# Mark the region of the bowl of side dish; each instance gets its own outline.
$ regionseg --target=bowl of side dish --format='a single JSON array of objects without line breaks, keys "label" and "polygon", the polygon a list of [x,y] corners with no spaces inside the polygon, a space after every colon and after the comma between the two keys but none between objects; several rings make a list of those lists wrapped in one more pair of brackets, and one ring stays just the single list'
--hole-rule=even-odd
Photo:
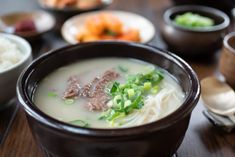
[{"label": "bowl of side dish", "polygon": [[183,5],[181,6],[176,6],[168,9],[164,12],[162,21],[160,29],[161,29],[161,35],[163,39],[167,44],[170,50],[173,50],[180,54],[187,55],[206,55],[215,53],[222,45],[223,36],[227,33],[230,22],[229,17],[224,13],[216,9],[208,7],[193,5]]},{"label": "bowl of side dish", "polygon": [[55,24],[55,18],[51,15],[48,13],[44,11],[30,11],[26,12],[19,12],[11,13],[0,16],[0,29],[3,32],[11,34],[15,34],[24,38],[30,40],[36,39],[40,37],[44,34],[50,31],[54,28]]},{"label": "bowl of side dish", "polygon": [[0,34],[0,85],[0,110],[6,107],[8,101],[10,101],[16,94],[16,82],[22,70],[32,61],[31,48],[28,42],[18,36],[1,33]]},{"label": "bowl of side dish", "polygon": [[235,4],[233,0],[228,0],[224,1],[218,0],[211,1],[213,0],[202,0],[204,1],[200,0],[170,0],[176,5],[202,5],[218,9],[224,12],[230,17],[232,17],[232,16],[231,12],[234,7]]},{"label": "bowl of side dish", "polygon": [[19,100],[26,113],[31,130],[42,151],[47,155],[52,156],[90,156],[103,157],[108,156],[127,157],[125,156],[152,157],[158,156],[165,157],[171,157],[175,153],[182,141],[189,124],[191,113],[198,101],[200,93],[200,85],[197,76],[190,66],[184,61],[175,55],[166,51],[153,47],[135,43],[105,41],[107,42],[91,42],[68,46],[43,55],[34,61],[21,75],[18,81],[17,90]]},{"label": "bowl of side dish", "polygon": [[155,28],[153,24],[147,19],[137,14],[132,13],[119,10],[108,10],[104,11],[96,11],[77,15],[67,20],[63,25],[61,29],[61,33],[63,37],[68,43],[73,44],[85,42],[105,40],[110,40],[136,42],[145,43],[149,42],[154,38],[155,32]]},{"label": "bowl of side dish", "polygon": [[38,0],[39,4],[44,10],[48,11],[53,14],[56,18],[58,31],[66,19],[75,15],[86,12],[98,10],[102,9],[112,4],[113,0],[88,0],[90,1],[84,0],[62,0],[58,1],[52,0]]}]

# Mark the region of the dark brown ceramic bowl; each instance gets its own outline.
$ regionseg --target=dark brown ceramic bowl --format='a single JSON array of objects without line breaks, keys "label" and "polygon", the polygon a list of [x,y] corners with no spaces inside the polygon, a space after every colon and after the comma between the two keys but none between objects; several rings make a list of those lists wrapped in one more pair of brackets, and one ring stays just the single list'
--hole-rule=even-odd
[{"label": "dark brown ceramic bowl", "polygon": [[[26,113],[31,130],[38,144],[44,152],[45,156],[52,157],[131,157],[170,157],[175,153],[182,141],[189,124],[191,113],[198,101],[200,93],[200,87],[199,82],[195,73],[187,63],[178,57],[168,52],[148,46],[134,43],[114,42],[96,42],[92,43],[86,43],[70,46],[45,54],[33,62],[21,75],[18,81],[17,90],[19,100]],[[56,69],[60,67],[76,61],[100,57],[123,57],[134,58],[149,62],[165,69],[173,75],[178,80],[186,95],[184,103],[176,111],[164,118],[155,122],[135,127],[119,129],[104,129],[84,128],[72,125],[56,120],[40,111],[33,102],[32,98],[35,90],[38,84],[43,78]]]},{"label": "dark brown ceramic bowl", "polygon": [[[183,5],[181,6],[177,6],[170,8],[164,12],[163,20],[161,24],[161,34],[164,40],[169,47],[169,49],[174,51],[180,54],[187,55],[199,55],[212,54],[222,46],[222,38],[227,32],[228,27],[230,23],[229,17],[224,13],[216,9],[208,7],[193,5]],[[185,13],[186,12],[191,12],[195,13],[211,18],[215,21],[215,25],[210,28],[205,28],[203,29],[197,28],[192,29],[179,26],[173,22],[174,18],[178,15]]]},{"label": "dark brown ceramic bowl", "polygon": [[235,89],[235,32],[232,32],[225,36],[223,43],[223,47],[220,59],[219,65],[219,69],[221,73],[222,73],[225,78],[226,82],[234,89]]},{"label": "dark brown ceramic bowl", "polygon": [[231,11],[234,7],[235,5],[235,1],[233,0],[170,0],[174,2],[174,4],[179,5],[203,5],[211,7],[216,8],[224,12],[229,16],[232,17]]}]

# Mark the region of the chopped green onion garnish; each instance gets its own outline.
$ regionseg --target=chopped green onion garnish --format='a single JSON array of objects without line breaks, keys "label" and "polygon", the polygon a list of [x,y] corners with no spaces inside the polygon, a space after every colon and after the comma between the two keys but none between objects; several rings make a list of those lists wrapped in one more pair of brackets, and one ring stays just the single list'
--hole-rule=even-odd
[{"label": "chopped green onion garnish", "polygon": [[127,91],[129,99],[130,98],[132,98],[135,94],[135,93],[134,89],[128,89]]},{"label": "chopped green onion garnish", "polygon": [[48,92],[47,96],[50,97],[56,97],[58,95],[56,93],[52,92]]},{"label": "chopped green onion garnish", "polygon": [[149,90],[151,89],[152,85],[152,83],[150,82],[145,82],[144,85],[144,90],[148,91]]},{"label": "chopped green onion garnish", "polygon": [[64,100],[65,104],[69,105],[73,104],[75,100],[73,99],[66,99]]},{"label": "chopped green onion garnish", "polygon": [[128,69],[125,67],[119,65],[118,68],[120,71],[125,73],[128,72]]},{"label": "chopped green onion garnish", "polygon": [[89,124],[86,122],[82,120],[77,119],[79,120],[70,121],[69,123],[83,127],[89,127]]},{"label": "chopped green onion garnish", "polygon": [[158,90],[159,90],[159,86],[157,85],[153,87],[151,91],[152,94],[157,94]]},{"label": "chopped green onion garnish", "polygon": [[124,104],[124,107],[127,107],[131,105],[133,103],[129,100],[126,100]]},{"label": "chopped green onion garnish", "polygon": [[107,111],[103,112],[100,118],[99,119],[105,120],[109,122],[111,123],[109,124],[114,124],[116,120],[122,117],[124,117],[133,112],[140,109],[144,106],[144,100],[147,94],[155,94],[158,92],[159,88],[158,86],[161,81],[164,77],[162,73],[151,66],[150,66],[147,71],[144,72],[146,73],[139,73],[135,75],[132,75],[128,76],[126,83],[122,84],[118,82],[114,82],[111,87],[109,91],[109,95],[111,96],[112,100],[112,105]]}]

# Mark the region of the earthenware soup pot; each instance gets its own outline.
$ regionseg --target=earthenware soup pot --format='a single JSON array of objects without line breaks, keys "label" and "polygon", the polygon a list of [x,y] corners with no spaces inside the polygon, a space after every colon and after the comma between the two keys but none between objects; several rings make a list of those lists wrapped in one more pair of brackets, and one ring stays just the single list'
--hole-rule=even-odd
[{"label": "earthenware soup pot", "polygon": [[[30,127],[35,139],[46,157],[52,157],[131,157],[172,157],[180,145],[184,137],[190,121],[191,113],[198,101],[200,93],[200,87],[198,79],[195,73],[187,63],[175,55],[160,49],[140,44],[123,42],[113,42],[97,42],[74,45],[62,48],[45,54],[34,61],[20,76],[17,87],[18,98],[25,111],[28,121]],[[60,67],[74,62],[78,62],[85,59],[98,58],[99,57],[116,57],[133,58],[148,62],[158,66],[168,71],[179,83],[186,95],[185,100],[181,106],[175,111],[166,117],[154,122],[135,127],[116,129],[105,129],[85,128],[68,124],[57,120],[47,115],[35,106],[33,99],[34,92],[39,82],[49,74]]]}]

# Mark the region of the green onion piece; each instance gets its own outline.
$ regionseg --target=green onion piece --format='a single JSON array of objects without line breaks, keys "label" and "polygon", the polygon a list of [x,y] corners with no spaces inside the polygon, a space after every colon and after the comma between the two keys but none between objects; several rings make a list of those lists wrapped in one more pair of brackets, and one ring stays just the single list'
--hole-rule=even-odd
[{"label": "green onion piece", "polygon": [[145,82],[144,85],[144,90],[148,91],[149,90],[151,89],[152,85],[152,83],[150,82]]},{"label": "green onion piece", "polygon": [[69,105],[73,104],[75,100],[73,99],[66,99],[64,100],[65,104]]},{"label": "green onion piece", "polygon": [[127,91],[129,99],[130,98],[132,98],[135,94],[135,93],[134,89],[128,89]]},{"label": "green onion piece", "polygon": [[79,120],[74,120],[69,122],[69,123],[83,127],[89,127],[89,124],[86,122],[82,120],[81,120],[77,119]]},{"label": "green onion piece", "polygon": [[131,105],[133,103],[129,100],[126,100],[124,104],[124,106],[125,108]]},{"label": "green onion piece", "polygon": [[158,87],[157,85],[153,87],[151,91],[152,94],[157,94],[157,93],[159,90],[159,85]]},{"label": "green onion piece", "polygon": [[56,97],[58,95],[56,93],[52,92],[48,92],[47,96],[50,97]]},{"label": "green onion piece", "polygon": [[120,65],[119,64],[118,68],[120,71],[125,73],[129,71],[128,70],[127,68]]},{"label": "green onion piece", "polygon": [[112,94],[116,92],[117,92],[118,88],[120,84],[121,83],[115,82],[114,82],[112,87],[110,91],[111,95]]},{"label": "green onion piece", "polygon": [[116,95],[113,100],[114,105],[117,106],[121,103],[122,98],[121,95]]}]

